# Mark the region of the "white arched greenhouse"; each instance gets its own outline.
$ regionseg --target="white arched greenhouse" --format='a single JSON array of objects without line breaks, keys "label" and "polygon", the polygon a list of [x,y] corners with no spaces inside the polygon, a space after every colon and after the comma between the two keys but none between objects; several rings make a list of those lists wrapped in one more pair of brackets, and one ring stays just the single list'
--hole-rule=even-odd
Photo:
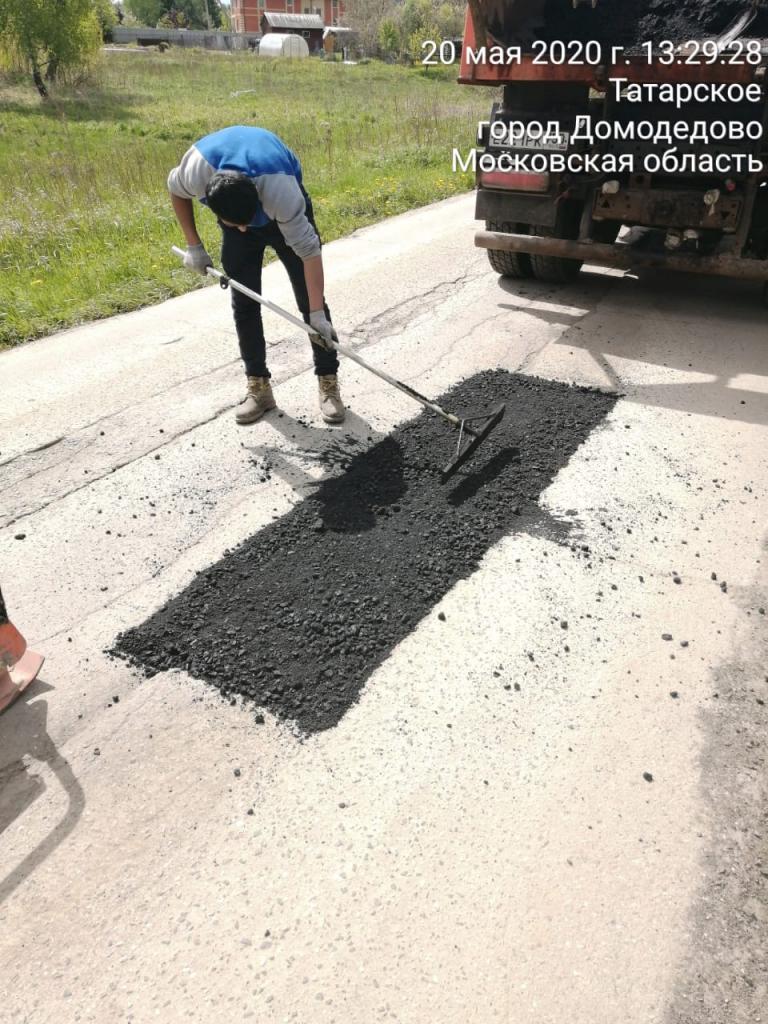
[{"label": "white arched greenhouse", "polygon": [[258,53],[260,57],[287,58],[304,58],[309,56],[309,50],[307,42],[303,37],[296,34],[284,33],[267,33],[261,40]]}]

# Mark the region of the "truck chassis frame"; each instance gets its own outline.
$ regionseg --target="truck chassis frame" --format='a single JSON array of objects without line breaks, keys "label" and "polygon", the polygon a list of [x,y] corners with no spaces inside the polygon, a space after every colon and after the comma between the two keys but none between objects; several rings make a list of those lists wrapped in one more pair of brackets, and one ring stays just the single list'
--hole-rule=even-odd
[{"label": "truck chassis frame", "polygon": [[[468,61],[467,48],[475,46],[474,2],[467,14],[459,82],[472,86],[504,86],[504,101],[492,111],[491,119],[564,119],[593,111],[609,119],[625,116],[626,111],[610,97],[609,81],[620,77],[632,83],[760,83],[764,95],[761,106],[743,112],[745,118],[762,120],[764,136],[754,155],[763,156],[763,170],[728,182],[729,191],[714,177],[707,180],[645,174],[625,175],[608,194],[601,189],[602,182],[585,175],[552,176],[546,193],[485,186],[478,172],[476,217],[486,222],[486,230],[476,232],[475,245],[487,249],[494,267],[509,267],[510,276],[539,276],[546,280],[568,281],[584,262],[627,269],[654,268],[768,282],[768,41],[763,42],[764,62],[760,65],[720,63],[715,65],[667,64],[631,56],[614,65],[558,65],[535,63],[529,54],[519,62],[493,65]],[[700,251],[647,252],[626,244],[613,244],[622,224],[658,232],[666,229],[698,231],[706,240]],[[704,205],[703,194],[716,187],[722,192],[714,208]],[[660,110],[636,104],[633,116],[652,119]],[[713,118],[712,110],[687,111],[686,117]],[[563,228],[563,207],[574,207],[568,229]],[[502,45],[491,37],[486,37],[489,45]]]}]

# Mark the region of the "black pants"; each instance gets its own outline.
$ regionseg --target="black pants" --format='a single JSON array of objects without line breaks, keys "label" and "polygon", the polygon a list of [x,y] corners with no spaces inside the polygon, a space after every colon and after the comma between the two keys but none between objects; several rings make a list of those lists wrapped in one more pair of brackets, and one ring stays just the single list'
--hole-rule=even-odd
[{"label": "black pants", "polygon": [[[261,294],[261,279],[264,253],[267,246],[272,247],[288,273],[298,307],[305,322],[309,323],[309,301],[305,282],[303,262],[286,242],[276,222],[271,221],[267,225],[242,232],[237,228],[222,226],[223,235],[221,261],[226,275]],[[266,362],[266,346],[260,305],[231,288],[232,307],[241,355],[247,376],[270,377]],[[312,344],[315,371],[317,375],[336,374],[338,367],[337,352]],[[306,196],[308,220],[315,226],[311,202]],[[326,317],[330,320],[330,311],[324,303]]]}]

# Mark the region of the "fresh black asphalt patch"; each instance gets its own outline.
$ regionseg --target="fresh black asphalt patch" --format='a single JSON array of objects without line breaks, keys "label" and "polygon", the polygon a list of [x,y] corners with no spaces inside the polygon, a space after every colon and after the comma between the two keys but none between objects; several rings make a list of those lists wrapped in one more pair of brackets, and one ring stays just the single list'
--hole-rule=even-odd
[{"label": "fresh black asphalt patch", "polygon": [[[456,478],[441,486],[438,469],[451,459],[457,434],[430,412],[404,424],[370,450],[354,457],[342,475],[324,480],[315,493],[207,569],[149,620],[118,637],[113,652],[139,666],[147,676],[177,668],[216,687],[225,696],[240,695],[308,734],[335,726],[357,699],[367,678],[458,581],[473,574],[487,551],[505,535],[538,527],[548,518],[538,505],[540,495],[617,401],[614,395],[497,370],[477,374],[438,399],[452,411],[480,410],[507,402],[507,416]],[[462,630],[461,619],[445,620],[445,630]]]}]

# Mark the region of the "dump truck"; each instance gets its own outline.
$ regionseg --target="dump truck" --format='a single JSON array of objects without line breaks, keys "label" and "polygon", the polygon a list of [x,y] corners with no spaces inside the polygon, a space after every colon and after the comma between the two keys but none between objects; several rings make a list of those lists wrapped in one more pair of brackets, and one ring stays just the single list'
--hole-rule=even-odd
[{"label": "dump truck", "polygon": [[[486,249],[491,266],[502,276],[565,283],[574,279],[584,263],[630,269],[648,267],[764,281],[768,297],[768,40],[765,0],[725,3],[716,34],[701,33],[699,20],[688,29],[681,13],[687,0],[678,0],[668,27],[648,17],[631,25],[625,12],[643,5],[614,0],[471,0],[467,12],[459,81],[465,85],[500,89],[487,120],[481,123],[475,148],[476,218],[486,224],[475,236],[476,245]],[[651,27],[655,38],[642,38]]]}]

